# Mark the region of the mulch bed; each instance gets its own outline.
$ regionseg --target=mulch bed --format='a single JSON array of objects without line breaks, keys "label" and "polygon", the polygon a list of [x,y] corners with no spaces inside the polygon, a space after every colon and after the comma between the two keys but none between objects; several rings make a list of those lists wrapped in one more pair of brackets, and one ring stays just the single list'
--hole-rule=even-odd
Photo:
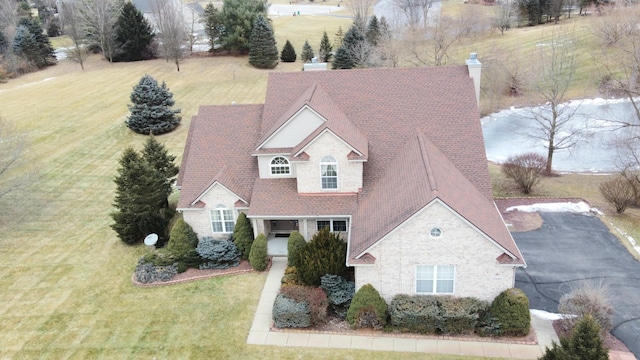
[{"label": "mulch bed", "polygon": [[[133,273],[131,280],[134,285],[141,287],[151,287],[164,286],[187,282],[222,276],[228,276],[242,274],[252,272],[254,271],[247,260],[242,260],[238,266],[225,269],[211,269],[203,270],[191,268],[184,272],[176,275],[169,281],[165,282],[141,283],[137,281]],[[271,265],[270,261],[267,268],[265,271],[268,271]]]}]

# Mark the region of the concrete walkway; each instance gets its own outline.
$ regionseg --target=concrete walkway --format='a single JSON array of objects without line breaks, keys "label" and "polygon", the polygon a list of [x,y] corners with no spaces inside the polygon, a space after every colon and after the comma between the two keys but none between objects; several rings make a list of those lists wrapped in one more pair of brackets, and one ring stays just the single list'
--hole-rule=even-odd
[{"label": "concrete walkway", "polygon": [[270,331],[272,320],[272,307],[280,286],[280,282],[285,270],[287,262],[286,257],[273,257],[272,265],[265,283],[252,326],[247,339],[247,344],[276,346],[357,349],[388,351],[432,353],[525,359],[536,359],[544,354],[545,346],[551,347],[551,341],[559,342],[550,321],[532,316],[532,326],[538,338],[539,345],[530,345],[458,340],[453,340],[383,336],[371,336],[332,334],[304,332],[280,332]]}]

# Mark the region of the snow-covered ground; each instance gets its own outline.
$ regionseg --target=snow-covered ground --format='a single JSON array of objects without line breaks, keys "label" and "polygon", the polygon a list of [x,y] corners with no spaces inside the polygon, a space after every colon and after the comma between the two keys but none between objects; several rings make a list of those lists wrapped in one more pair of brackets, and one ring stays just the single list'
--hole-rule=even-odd
[{"label": "snow-covered ground", "polygon": [[324,5],[298,4],[271,4],[268,10],[269,16],[293,16],[294,12],[298,15],[331,15],[334,13],[344,9],[343,7]]},{"label": "snow-covered ground", "polygon": [[[554,153],[553,170],[561,172],[608,172],[616,170],[616,148],[612,145],[616,139],[628,136],[640,130],[633,128],[621,128],[617,122],[626,120],[634,113],[630,101],[623,99],[587,99],[567,103],[566,106],[578,109],[576,115],[570,119],[565,128],[557,136],[564,136],[568,129],[579,129],[584,133],[583,140],[570,149],[558,150]],[[487,156],[490,161],[503,162],[510,156],[534,151],[546,156],[545,142],[530,136],[536,132],[536,124],[531,118],[531,111],[538,111],[539,108],[513,108],[492,114],[481,119]]]},{"label": "snow-covered ground", "polygon": [[585,202],[561,202],[557,203],[539,203],[528,205],[513,206],[506,209],[506,212],[514,211],[527,212],[561,212],[584,213],[592,213],[590,212],[601,213],[596,208],[592,208]]}]

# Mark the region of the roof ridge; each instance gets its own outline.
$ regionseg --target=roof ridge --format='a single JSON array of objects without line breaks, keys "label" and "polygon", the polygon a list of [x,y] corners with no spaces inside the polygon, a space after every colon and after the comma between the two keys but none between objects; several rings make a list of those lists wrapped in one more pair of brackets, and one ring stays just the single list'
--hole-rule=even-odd
[{"label": "roof ridge", "polygon": [[425,141],[424,136],[419,130],[416,130],[422,159],[422,164],[427,175],[431,191],[438,192],[438,187],[436,181],[434,172],[431,166],[430,158],[427,150]]},{"label": "roof ridge", "polygon": [[312,89],[310,94],[308,98],[305,102],[307,104],[311,102],[314,96],[317,89],[318,89],[318,85],[317,82],[314,82],[311,86]]}]

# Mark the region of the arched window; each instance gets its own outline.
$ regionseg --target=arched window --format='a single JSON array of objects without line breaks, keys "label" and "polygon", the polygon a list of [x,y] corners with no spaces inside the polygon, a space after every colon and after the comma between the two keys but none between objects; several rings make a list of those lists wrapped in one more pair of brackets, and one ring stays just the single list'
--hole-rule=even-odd
[{"label": "arched window", "polygon": [[233,233],[235,220],[234,222],[233,210],[227,208],[222,204],[218,204],[215,209],[211,211],[212,228],[214,233]]},{"label": "arched window", "polygon": [[332,156],[326,156],[321,159],[321,185],[322,189],[338,189],[338,179],[337,162]]},{"label": "arched window", "polygon": [[270,170],[272,175],[281,175],[290,174],[290,166],[289,161],[285,158],[281,156],[279,156],[272,159],[270,165]]}]

